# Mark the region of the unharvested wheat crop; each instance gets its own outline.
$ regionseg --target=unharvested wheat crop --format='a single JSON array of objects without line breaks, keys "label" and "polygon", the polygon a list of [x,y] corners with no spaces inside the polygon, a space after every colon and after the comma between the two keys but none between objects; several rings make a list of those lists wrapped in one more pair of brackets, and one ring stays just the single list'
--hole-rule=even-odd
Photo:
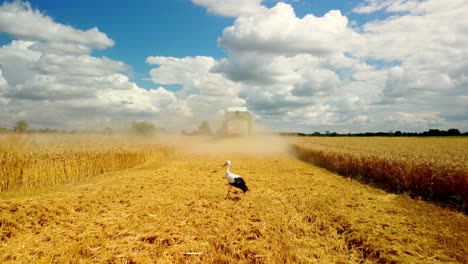
[{"label": "unharvested wheat crop", "polygon": [[97,135],[90,136],[56,135],[5,135],[0,137],[0,192],[13,189],[28,187],[39,187],[50,186],[61,183],[71,182],[105,173],[118,171],[142,165],[148,161],[163,158],[170,154],[173,149],[146,137],[144,141],[140,139],[123,138],[119,139],[114,137]]},{"label": "unharvested wheat crop", "polygon": [[309,138],[296,138],[292,140],[293,147],[301,157],[342,175],[353,177],[365,182],[373,184],[386,190],[398,193],[407,193],[413,197],[419,197],[426,200],[444,203],[466,211],[468,203],[468,162],[468,138],[353,138],[311,137]]}]

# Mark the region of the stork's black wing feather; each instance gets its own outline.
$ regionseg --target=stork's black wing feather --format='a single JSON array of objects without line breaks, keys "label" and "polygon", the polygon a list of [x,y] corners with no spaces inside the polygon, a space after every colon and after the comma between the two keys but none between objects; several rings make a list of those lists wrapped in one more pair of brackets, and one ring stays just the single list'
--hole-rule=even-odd
[{"label": "stork's black wing feather", "polygon": [[248,187],[246,186],[245,182],[242,178],[238,177],[239,178],[235,178],[233,183],[230,183],[230,185],[231,185],[242,190],[243,192],[247,192],[248,191]]}]

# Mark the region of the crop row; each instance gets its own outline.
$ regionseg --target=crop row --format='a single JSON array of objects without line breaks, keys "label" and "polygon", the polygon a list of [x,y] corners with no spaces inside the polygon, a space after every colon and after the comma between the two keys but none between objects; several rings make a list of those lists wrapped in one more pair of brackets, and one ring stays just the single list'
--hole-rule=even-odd
[{"label": "crop row", "polygon": [[155,144],[130,146],[114,142],[104,142],[98,143],[94,142],[67,143],[63,143],[58,145],[36,144],[27,143],[13,144],[4,139],[0,148],[0,191],[3,191],[25,187],[40,187],[49,186],[62,183],[71,182],[105,173],[118,171],[142,165],[149,161],[159,160],[169,155],[172,151],[171,147]]},{"label": "crop row", "polygon": [[[317,142],[313,143],[305,141],[292,143],[296,153],[303,159],[314,163],[338,174],[351,177],[394,193],[406,193],[415,198],[446,204],[466,212],[468,208],[468,169],[466,163],[457,159],[467,154],[463,151],[449,159],[437,159],[438,155],[442,157],[447,156],[443,148],[434,153],[417,153],[418,146],[413,146],[413,153],[407,152],[403,155],[398,155],[389,148],[387,153],[382,145],[374,145],[375,151],[370,151],[371,146],[367,145],[363,148],[356,147],[356,142],[352,142],[350,138],[347,147],[330,144],[325,146]],[[453,151],[452,147],[447,151]]]}]

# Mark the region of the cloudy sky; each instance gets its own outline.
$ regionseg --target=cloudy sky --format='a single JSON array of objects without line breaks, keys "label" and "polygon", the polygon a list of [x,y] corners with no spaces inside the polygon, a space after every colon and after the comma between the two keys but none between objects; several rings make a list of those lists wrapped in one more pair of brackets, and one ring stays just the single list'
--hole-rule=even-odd
[{"label": "cloudy sky", "polygon": [[247,106],[257,125],[276,131],[320,132],[423,131],[431,128],[468,130],[468,0],[285,0],[243,0],[91,1],[35,0],[30,2],[16,1],[2,1],[0,7],[0,127],[12,127],[19,119],[26,119],[33,128],[60,128],[71,129],[121,127],[135,121],[148,121],[174,131],[195,129],[203,120],[208,120],[215,130],[228,106]]}]

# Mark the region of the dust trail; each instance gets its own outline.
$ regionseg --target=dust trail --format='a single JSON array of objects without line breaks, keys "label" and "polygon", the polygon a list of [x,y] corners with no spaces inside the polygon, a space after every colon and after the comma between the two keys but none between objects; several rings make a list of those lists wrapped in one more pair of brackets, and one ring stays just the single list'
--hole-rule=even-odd
[{"label": "dust trail", "polygon": [[245,155],[259,157],[280,156],[289,155],[289,146],[287,142],[278,136],[262,135],[255,135],[255,136],[224,138],[206,138],[205,140],[196,143],[186,148],[185,154],[219,155]]}]

